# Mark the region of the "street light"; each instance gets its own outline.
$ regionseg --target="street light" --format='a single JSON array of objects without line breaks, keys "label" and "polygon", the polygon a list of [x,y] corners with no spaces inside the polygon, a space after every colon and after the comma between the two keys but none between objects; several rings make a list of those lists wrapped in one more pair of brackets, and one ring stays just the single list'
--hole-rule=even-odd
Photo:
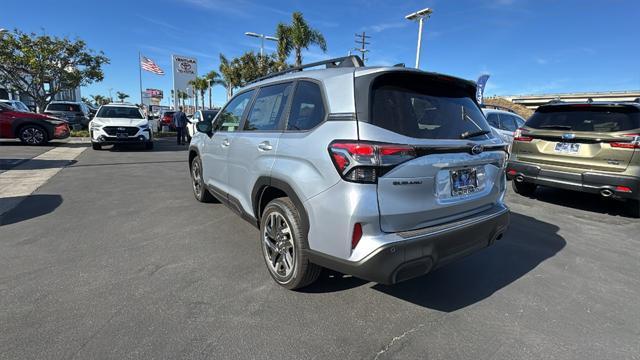
[{"label": "street light", "polygon": [[429,8],[423,9],[405,16],[406,19],[412,21],[418,20],[419,23],[418,38],[416,56],[416,61],[415,68],[419,68],[420,55],[421,47],[422,34],[423,24],[425,18],[429,18],[433,11]]},{"label": "street light", "polygon": [[264,39],[278,42],[278,38],[271,36],[266,35],[264,34],[260,34],[252,32],[245,32],[246,37],[247,36],[259,38],[261,39],[260,55],[262,58],[264,51]]}]

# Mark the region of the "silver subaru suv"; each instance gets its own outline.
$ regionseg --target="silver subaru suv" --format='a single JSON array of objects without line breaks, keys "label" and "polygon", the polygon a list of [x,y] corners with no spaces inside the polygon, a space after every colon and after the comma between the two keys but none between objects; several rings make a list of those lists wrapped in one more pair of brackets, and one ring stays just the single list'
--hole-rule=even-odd
[{"label": "silver subaru suv", "polygon": [[269,273],[277,283],[288,289],[302,288],[317,279],[322,267],[383,284],[391,284],[426,274],[437,267],[486,247],[503,236],[509,221],[509,212],[504,203],[506,144],[492,133],[475,99],[476,83],[449,76],[400,67],[364,67],[359,57],[351,56],[297,67],[260,79],[240,90],[210,122],[199,122],[189,149],[189,162],[195,198],[203,202],[219,200],[260,230],[259,241]]}]

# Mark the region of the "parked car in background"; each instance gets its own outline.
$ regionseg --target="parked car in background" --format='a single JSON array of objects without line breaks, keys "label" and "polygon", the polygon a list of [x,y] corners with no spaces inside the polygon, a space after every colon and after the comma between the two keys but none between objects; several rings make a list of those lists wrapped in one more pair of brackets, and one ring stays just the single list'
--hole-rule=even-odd
[{"label": "parked car in background", "polygon": [[322,266],[383,284],[392,284],[425,274],[438,267],[491,245],[506,231],[510,214],[504,202],[506,182],[504,171],[507,155],[504,140],[495,137],[475,100],[476,83],[450,76],[397,67],[365,67],[357,55],[325,61],[327,69],[300,71],[306,67],[296,67],[240,89],[218,114],[213,122],[201,121],[188,149],[194,196],[199,201],[206,202],[216,198],[227,205],[259,229],[259,242],[268,272],[277,283],[288,289],[300,288],[316,281]]},{"label": "parked car in background", "polygon": [[0,103],[2,103],[8,105],[14,109],[15,110],[23,112],[33,112],[29,109],[27,105],[26,106],[23,102],[16,100],[12,100],[0,99]]},{"label": "parked car in background", "polygon": [[171,130],[175,130],[175,128],[173,124],[173,116],[176,112],[172,110],[169,110],[162,113],[158,122],[158,127],[157,131],[159,132],[162,131],[162,126],[166,126]]},{"label": "parked car in background", "polygon": [[640,103],[615,103],[603,102],[569,103],[555,102],[547,105],[540,106],[522,128],[517,131],[512,148],[512,156],[508,162],[507,175],[513,180],[512,185],[517,193],[530,197],[539,185],[597,194],[603,197],[625,200],[632,216],[640,218]]},{"label": "parked car in background", "polygon": [[196,111],[190,119],[188,125],[187,123],[188,135],[189,141],[194,136],[197,131],[195,125],[201,121],[205,121],[212,122],[220,109],[214,109],[212,110],[200,110]]},{"label": "parked car in background", "polygon": [[89,127],[92,146],[94,150],[101,150],[103,145],[126,144],[142,144],[147,149],[153,149],[153,133],[149,125],[149,120],[145,118],[140,110],[136,105],[124,103],[113,103],[101,106],[96,115],[90,123]]},{"label": "parked car in background", "polygon": [[69,137],[70,131],[68,124],[65,120],[56,118],[43,114],[38,114],[27,111],[20,111],[8,105],[4,102],[0,102],[0,138],[11,139],[18,138],[24,143],[30,145],[42,145],[53,139],[63,139]]},{"label": "parked car in background", "polygon": [[512,144],[515,133],[517,129],[523,126],[526,120],[521,117],[517,114],[513,112],[505,110],[484,107],[482,110],[486,118],[489,125],[501,136],[503,140],[509,144]]},{"label": "parked car in background", "polygon": [[87,105],[82,102],[58,101],[52,101],[45,109],[44,113],[53,116],[64,119],[74,128],[86,128],[91,118],[90,111]]}]

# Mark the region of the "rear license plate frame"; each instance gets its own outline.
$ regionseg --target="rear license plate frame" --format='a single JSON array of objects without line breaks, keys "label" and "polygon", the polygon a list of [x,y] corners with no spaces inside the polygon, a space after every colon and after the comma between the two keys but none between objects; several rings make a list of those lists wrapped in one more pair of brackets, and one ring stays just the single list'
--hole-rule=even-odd
[{"label": "rear license plate frame", "polygon": [[454,169],[449,171],[450,175],[451,193],[452,196],[462,196],[470,194],[477,192],[479,188],[478,177],[478,169],[475,167],[470,167],[468,168]]},{"label": "rear license plate frame", "polygon": [[580,150],[580,145],[579,143],[557,142],[554,147],[554,151],[557,153],[564,154],[578,154]]}]

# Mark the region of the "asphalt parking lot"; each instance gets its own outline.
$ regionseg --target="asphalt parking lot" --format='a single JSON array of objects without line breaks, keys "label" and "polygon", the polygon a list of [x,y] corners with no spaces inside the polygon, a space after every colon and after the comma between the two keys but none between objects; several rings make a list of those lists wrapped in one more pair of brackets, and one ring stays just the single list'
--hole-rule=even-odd
[{"label": "asphalt parking lot", "polygon": [[[130,148],[100,151],[86,150],[70,164],[0,219],[0,359],[52,358],[132,358],[203,359],[216,358],[313,359],[640,359],[640,221],[625,217],[617,203],[575,193],[552,190],[539,191],[533,200],[509,193],[506,199],[512,211],[511,226],[505,237],[490,248],[417,279],[390,288],[325,270],[318,282],[300,293],[284,290],[271,281],[261,257],[256,230],[221,204],[200,204],[192,196],[186,160],[186,147],[176,147],[170,139],[161,139],[153,152]],[[4,143],[0,149],[4,159],[26,159],[46,148],[32,148]]]}]

